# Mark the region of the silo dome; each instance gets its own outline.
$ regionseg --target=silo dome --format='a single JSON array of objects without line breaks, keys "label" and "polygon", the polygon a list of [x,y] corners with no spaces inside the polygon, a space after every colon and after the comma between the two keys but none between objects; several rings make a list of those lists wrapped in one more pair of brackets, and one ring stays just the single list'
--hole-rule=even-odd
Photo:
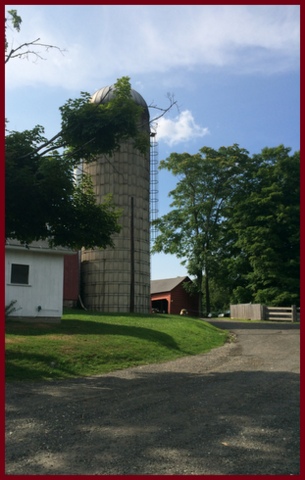
[{"label": "silo dome", "polygon": [[[131,97],[137,105],[143,107],[143,112],[141,118],[142,123],[140,128],[145,131],[150,132],[149,117],[149,112],[147,104],[142,96],[138,92],[133,89],[130,89]],[[98,104],[102,103],[106,103],[115,97],[115,85],[103,87],[94,93],[91,98],[91,102]]]},{"label": "silo dome", "polygon": [[[121,227],[121,233],[112,236],[115,248],[82,250],[81,255],[82,296],[87,309],[105,312],[128,312],[149,313],[150,309],[150,161],[150,150],[143,154],[135,148],[133,139],[121,142],[120,149],[111,156],[101,155],[94,162],[83,165],[84,172],[91,176],[94,190],[98,202],[102,203],[107,195],[111,193],[115,205],[122,213],[119,223]],[[131,90],[132,99],[143,108],[139,129],[149,136],[150,131],[148,106],[142,96],[136,90]],[[92,103],[103,103],[109,101],[115,94],[115,87],[108,86],[95,91],[91,99]]]},{"label": "silo dome", "polygon": [[[102,88],[98,90],[92,95],[91,100],[94,103],[105,103],[107,102],[115,96],[115,86],[113,85],[111,86],[107,86]],[[132,89],[131,90],[131,96],[135,103],[145,108],[148,108],[146,103],[142,96],[136,91]]]}]

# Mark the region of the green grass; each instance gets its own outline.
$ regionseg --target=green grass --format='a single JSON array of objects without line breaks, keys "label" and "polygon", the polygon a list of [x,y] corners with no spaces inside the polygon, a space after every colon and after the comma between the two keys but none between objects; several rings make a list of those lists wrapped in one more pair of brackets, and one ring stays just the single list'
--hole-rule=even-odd
[{"label": "green grass", "polygon": [[198,319],[169,315],[110,314],[90,313],[79,310],[66,310],[62,318],[61,324],[38,324],[19,322],[9,319],[6,323],[6,381],[19,380],[42,380],[97,375],[134,366],[167,361],[188,355],[192,355],[207,352],[213,348],[223,345],[229,337],[228,333]]}]

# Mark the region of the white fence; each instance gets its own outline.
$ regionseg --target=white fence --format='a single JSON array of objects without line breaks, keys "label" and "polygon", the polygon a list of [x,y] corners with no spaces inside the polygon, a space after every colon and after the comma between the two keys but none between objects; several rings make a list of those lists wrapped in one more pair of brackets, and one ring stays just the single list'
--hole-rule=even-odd
[{"label": "white fence", "polygon": [[293,305],[290,307],[274,307],[266,306],[259,304],[238,304],[236,305],[230,305],[230,315],[232,319],[236,318],[237,319],[262,320],[277,321],[281,321],[300,322],[300,308]]}]

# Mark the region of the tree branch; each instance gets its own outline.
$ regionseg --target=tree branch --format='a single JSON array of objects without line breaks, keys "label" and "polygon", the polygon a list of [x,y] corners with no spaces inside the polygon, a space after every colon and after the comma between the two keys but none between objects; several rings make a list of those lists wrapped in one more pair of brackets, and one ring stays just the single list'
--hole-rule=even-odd
[{"label": "tree branch", "polygon": [[151,120],[150,121],[149,123],[151,124],[155,122],[159,119],[163,117],[167,112],[173,108],[175,105],[179,113],[179,107],[176,100],[174,100],[174,96],[169,94],[167,96],[170,102],[170,105],[166,108],[157,107],[156,105],[152,104],[149,105],[148,108],[158,110],[162,112],[161,114]]},{"label": "tree branch", "polygon": [[30,55],[34,55],[37,58],[44,60],[44,59],[40,54],[40,52],[33,51],[31,50],[21,51],[22,49],[27,48],[31,46],[38,47],[44,47],[47,52],[50,49],[56,49],[62,53],[62,55],[64,51],[66,51],[54,45],[39,43],[40,38],[38,38],[34,40],[33,41],[24,43],[20,45],[15,49],[12,48],[9,53],[5,55],[5,63],[7,63],[10,59],[14,58],[18,58],[27,57]]}]

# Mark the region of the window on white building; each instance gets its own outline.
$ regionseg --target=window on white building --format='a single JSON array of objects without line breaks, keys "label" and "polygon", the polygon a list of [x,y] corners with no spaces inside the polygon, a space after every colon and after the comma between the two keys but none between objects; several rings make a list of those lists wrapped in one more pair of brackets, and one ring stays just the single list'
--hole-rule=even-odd
[{"label": "window on white building", "polygon": [[17,284],[28,285],[29,283],[29,265],[17,264],[12,264],[11,267],[11,283],[13,284]]}]

